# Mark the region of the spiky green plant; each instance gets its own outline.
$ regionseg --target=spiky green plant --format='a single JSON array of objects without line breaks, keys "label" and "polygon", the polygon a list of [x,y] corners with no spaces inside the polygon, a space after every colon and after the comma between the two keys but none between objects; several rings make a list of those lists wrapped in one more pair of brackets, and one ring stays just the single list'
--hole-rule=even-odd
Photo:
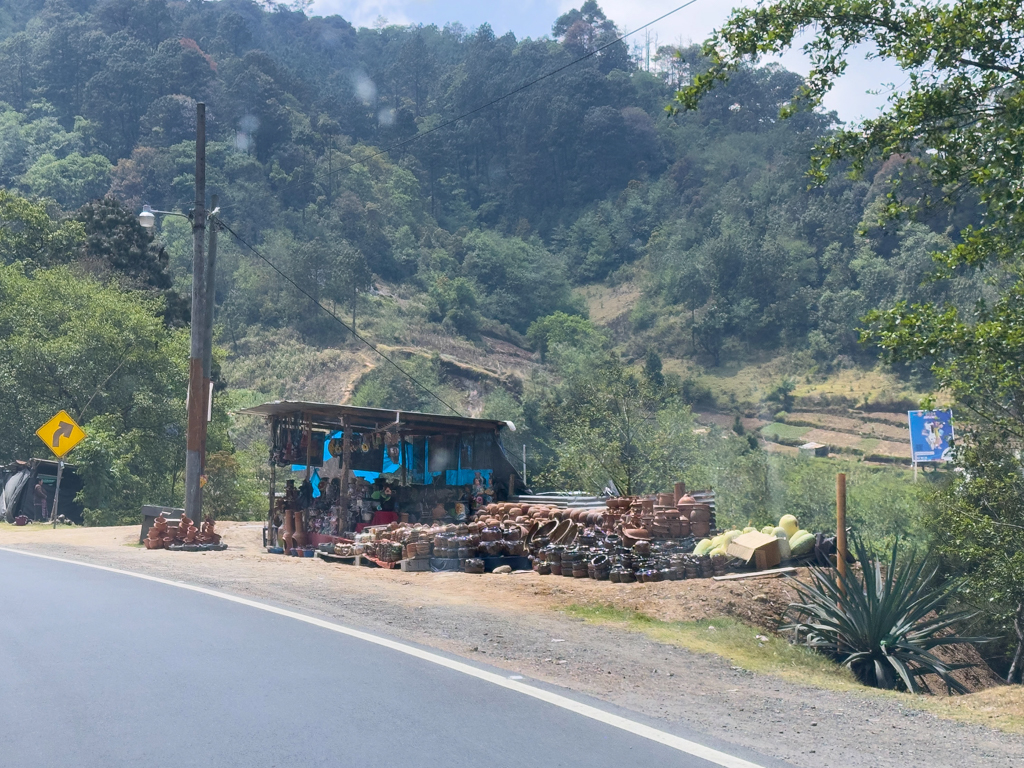
[{"label": "spiky green plant", "polygon": [[919,558],[913,553],[898,558],[898,541],[894,546],[885,570],[858,538],[853,541],[860,567],[859,575],[852,567],[844,577],[832,569],[811,568],[812,582],[807,583],[792,579],[791,583],[803,602],[790,604],[787,614],[794,620],[782,628],[794,632],[797,641],[828,655],[849,668],[868,686],[918,692],[920,676],[934,674],[944,682],[950,692],[966,693],[967,689],[950,674],[970,664],[948,664],[934,655],[931,650],[939,646],[985,642],[991,638],[957,636],[950,628],[974,615],[964,612],[943,613],[947,599],[958,585],[952,582],[936,587],[937,569],[927,557]]}]

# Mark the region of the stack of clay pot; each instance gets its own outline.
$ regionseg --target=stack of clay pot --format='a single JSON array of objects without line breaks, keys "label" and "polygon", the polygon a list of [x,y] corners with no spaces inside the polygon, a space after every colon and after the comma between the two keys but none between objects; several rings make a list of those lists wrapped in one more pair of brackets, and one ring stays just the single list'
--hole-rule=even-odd
[{"label": "stack of clay pot", "polygon": [[219,544],[221,540],[221,536],[214,531],[215,525],[212,517],[208,517],[202,525],[201,532],[196,538],[201,544]]},{"label": "stack of clay pot", "polygon": [[163,515],[158,515],[148,533],[147,537],[144,541],[144,545],[146,549],[155,549],[164,547],[164,538],[168,536],[168,524]]},{"label": "stack of clay pot", "polygon": [[144,542],[146,549],[169,548],[174,548],[178,546],[185,546],[198,548],[198,545],[219,545],[222,537],[215,533],[213,519],[209,518],[203,523],[201,531],[194,525],[192,520],[183,514],[177,526],[169,525],[166,519],[161,515],[157,517]]},{"label": "stack of clay pot", "polygon": [[710,505],[698,503],[692,496],[685,494],[678,501],[676,507],[681,519],[685,519],[689,525],[689,534],[699,539],[708,536],[712,527],[712,517]]}]

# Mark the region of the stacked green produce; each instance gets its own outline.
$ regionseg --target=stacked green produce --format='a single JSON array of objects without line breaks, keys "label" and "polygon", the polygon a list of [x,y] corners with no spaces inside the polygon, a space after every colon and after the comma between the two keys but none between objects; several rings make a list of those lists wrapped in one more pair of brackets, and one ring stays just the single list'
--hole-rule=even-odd
[{"label": "stacked green produce", "polygon": [[[786,560],[806,556],[813,551],[815,543],[815,535],[800,528],[795,516],[788,514],[781,517],[778,526],[765,526],[760,532],[769,535],[775,535],[779,540],[781,559]],[[699,541],[694,550],[694,555],[726,555],[729,544],[740,535],[758,531],[755,527],[749,526],[741,530],[737,529],[729,530],[710,538]]]}]

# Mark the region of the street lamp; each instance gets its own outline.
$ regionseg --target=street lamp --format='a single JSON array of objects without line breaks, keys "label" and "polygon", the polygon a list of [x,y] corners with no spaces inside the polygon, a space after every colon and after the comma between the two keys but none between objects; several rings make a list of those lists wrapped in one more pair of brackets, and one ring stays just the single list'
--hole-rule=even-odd
[{"label": "street lamp", "polygon": [[141,212],[138,216],[139,225],[147,229],[155,228],[156,218],[155,214],[178,216],[191,219],[191,215],[178,212],[157,210],[152,209],[148,204],[144,204]]}]

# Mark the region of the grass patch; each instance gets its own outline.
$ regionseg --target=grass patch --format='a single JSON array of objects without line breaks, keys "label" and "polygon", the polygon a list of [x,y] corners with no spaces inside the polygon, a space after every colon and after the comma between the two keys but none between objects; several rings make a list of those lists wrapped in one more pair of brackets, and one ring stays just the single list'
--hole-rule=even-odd
[{"label": "grass patch", "polygon": [[731,618],[724,617],[688,622],[664,622],[639,612],[606,606],[589,606],[574,604],[565,609],[567,614],[591,623],[610,625],[641,633],[656,641],[686,648],[695,652],[716,654],[749,671],[776,676],[788,681],[833,690],[864,692],[870,690],[859,684],[851,672],[819,654],[805,647],[793,645],[781,638],[764,634],[760,629]]},{"label": "grass patch", "polygon": [[778,440],[797,440],[803,437],[806,433],[810,431],[810,427],[798,426],[775,422],[767,425],[760,430],[763,436],[770,438],[774,438]]},{"label": "grass patch", "polygon": [[865,438],[858,442],[856,449],[865,454],[871,454],[875,453],[882,441],[880,439],[872,438]]},{"label": "grass patch", "polygon": [[918,707],[938,716],[1018,734],[1024,734],[1024,687],[1013,685],[989,689],[968,695],[944,698],[934,697],[921,697],[915,702]]},{"label": "grass patch", "polygon": [[38,532],[48,530],[53,530],[51,523],[47,522],[30,521],[26,526],[18,526],[4,521],[0,521],[0,530],[8,530],[21,532],[32,531]]}]

